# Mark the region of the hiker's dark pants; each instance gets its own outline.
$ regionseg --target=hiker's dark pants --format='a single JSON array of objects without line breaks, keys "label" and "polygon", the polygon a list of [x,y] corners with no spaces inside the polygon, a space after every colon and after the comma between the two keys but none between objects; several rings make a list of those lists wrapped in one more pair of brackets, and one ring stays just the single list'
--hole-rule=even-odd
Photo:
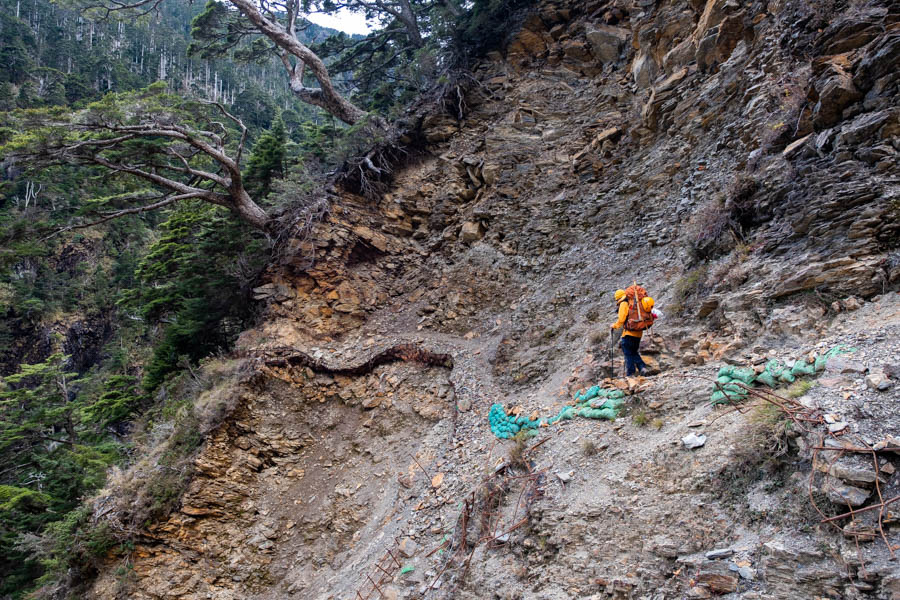
[{"label": "hiker's dark pants", "polygon": [[646,365],[639,354],[640,338],[629,336],[623,336],[620,341],[620,345],[624,353],[626,370],[626,376],[633,376],[636,370],[643,374]]}]

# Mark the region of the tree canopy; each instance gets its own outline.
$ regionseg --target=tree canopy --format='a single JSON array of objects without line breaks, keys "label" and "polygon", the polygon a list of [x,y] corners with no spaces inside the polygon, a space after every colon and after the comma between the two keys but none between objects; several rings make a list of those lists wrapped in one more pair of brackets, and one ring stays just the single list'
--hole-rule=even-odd
[{"label": "tree canopy", "polygon": [[159,83],[139,92],[111,94],[81,110],[43,109],[9,113],[7,125],[20,131],[0,148],[0,152],[13,160],[19,160],[27,170],[39,169],[52,164],[71,164],[96,166],[124,178],[125,192],[111,196],[92,200],[86,210],[100,214],[95,223],[126,215],[157,209],[183,200],[196,199],[228,208],[244,221],[265,230],[269,216],[250,196],[244,186],[241,165],[247,134],[245,125],[220,104],[184,98],[167,92],[165,84]]}]

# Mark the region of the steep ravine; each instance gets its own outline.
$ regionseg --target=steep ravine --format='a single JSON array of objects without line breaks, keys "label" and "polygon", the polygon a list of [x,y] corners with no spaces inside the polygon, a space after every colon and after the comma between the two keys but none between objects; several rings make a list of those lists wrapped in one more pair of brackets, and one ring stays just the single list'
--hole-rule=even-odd
[{"label": "steep ravine", "polygon": [[[850,462],[842,471],[813,459],[822,423],[805,432],[772,433],[759,409],[727,414],[708,405],[711,379],[724,361],[745,365],[802,356],[844,342],[859,351],[833,365],[799,400],[818,414],[835,413],[849,423],[841,435],[849,442],[874,444],[898,433],[896,369],[900,328],[899,10],[890,2],[623,1],[543,4],[525,18],[504,53],[494,53],[472,73],[463,120],[431,114],[419,122],[428,152],[396,174],[391,190],[374,204],[339,190],[331,197],[332,211],[308,238],[289,243],[256,295],[268,308],[261,326],[242,335],[237,353],[257,374],[252,383],[234,381],[235,409],[208,437],[196,461],[197,473],[177,512],[143,532],[124,577],[111,562],[93,585],[90,598],[184,599],[527,598],[900,598],[900,567],[887,545],[900,543],[897,518],[886,515],[883,535],[861,536],[824,523],[811,502],[835,515],[848,509],[829,500],[828,487],[853,483],[873,500],[872,464]],[[624,417],[613,423],[575,420],[541,430],[525,458],[535,476],[488,429],[487,412],[495,401],[547,417],[603,375],[613,290],[636,279],[647,287],[667,314],[643,344],[662,373],[639,385]],[[900,454],[880,451],[877,491],[887,498],[900,493]],[[679,439],[693,431],[707,434],[706,446],[689,452]],[[385,581],[374,592],[366,576]],[[878,374],[886,389],[865,382]]]}]

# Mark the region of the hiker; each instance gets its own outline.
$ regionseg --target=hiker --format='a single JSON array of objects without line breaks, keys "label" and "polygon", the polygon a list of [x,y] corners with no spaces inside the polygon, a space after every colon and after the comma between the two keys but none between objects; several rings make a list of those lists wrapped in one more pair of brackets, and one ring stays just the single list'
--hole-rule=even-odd
[{"label": "hiker", "polygon": [[641,376],[647,368],[639,353],[640,342],[644,330],[652,326],[655,319],[653,312],[654,301],[641,286],[635,284],[624,290],[620,289],[615,291],[614,297],[618,307],[618,320],[611,325],[611,330],[614,331],[624,326],[624,331],[620,340],[620,346],[624,352],[626,371],[626,376],[632,376],[637,371]]}]

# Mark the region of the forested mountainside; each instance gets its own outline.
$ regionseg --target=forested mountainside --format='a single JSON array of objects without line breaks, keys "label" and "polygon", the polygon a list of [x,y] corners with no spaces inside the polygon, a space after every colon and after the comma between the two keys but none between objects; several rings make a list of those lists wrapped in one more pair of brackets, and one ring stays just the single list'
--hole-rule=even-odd
[{"label": "forested mountainside", "polygon": [[[12,4],[4,9],[3,51],[34,64],[26,76],[7,71],[8,110],[0,113],[2,364],[0,401],[0,592],[4,598],[179,599],[440,599],[896,598],[900,595],[898,366],[900,315],[900,92],[900,11],[888,0],[633,0],[344,3],[378,18],[372,34],[355,39],[297,25],[306,3],[239,0],[178,7],[166,0],[132,7],[144,16],[103,22],[97,12]],[[609,333],[615,290],[635,282],[645,285],[666,314],[640,343],[653,377],[627,379]],[[79,48],[70,67],[45,36],[51,23]]]},{"label": "forested mountainside", "polygon": [[[0,293],[0,371],[4,377],[2,429],[0,436],[0,514],[0,596],[23,597],[41,575],[52,577],[72,549],[70,534],[87,515],[79,507],[83,497],[102,484],[109,466],[129,462],[131,419],[153,406],[151,394],[162,377],[207,354],[224,350],[250,317],[246,282],[265,261],[267,245],[214,210],[186,204],[168,213],[111,221],[92,228],[58,232],[77,221],[90,201],[120,193],[122,189],[98,172],[71,165],[38,169],[8,158],[2,162]],[[39,1],[4,3],[0,9],[0,110],[26,109],[68,112],[110,94],[123,94],[163,80],[176,92],[221,101],[246,120],[259,153],[270,153],[269,164],[282,162],[288,127],[298,134],[303,123],[316,128],[314,111],[296,107],[274,65],[239,64],[227,58],[207,60],[187,55],[192,20],[204,7],[174,2],[140,21],[95,20],[75,10]],[[27,540],[41,534],[59,538],[55,558],[37,556]],[[143,387],[151,362],[156,374]]]},{"label": "forested mountainside", "polygon": [[[294,109],[280,71],[282,67],[275,58],[258,64],[209,59],[189,55],[192,20],[204,11],[203,3],[165,3],[151,14],[135,19],[102,19],[102,13],[82,12],[75,7],[43,0],[14,0],[0,4],[0,56],[0,110],[74,104],[97,99],[107,92],[122,92],[142,88],[156,81],[166,81],[174,91],[199,95],[231,105],[254,127],[268,127],[275,108]],[[303,38],[311,42],[324,40],[330,32],[310,23]]]},{"label": "forested mountainside", "polygon": [[[186,462],[204,440],[191,406],[199,363],[229,352],[239,333],[254,323],[260,311],[251,292],[286,232],[308,216],[300,207],[346,159],[367,151],[382,135],[350,128],[322,107],[302,101],[310,84],[269,41],[224,3],[175,1],[140,3],[129,9],[118,3],[57,3],[44,0],[0,2],[0,9],[0,359],[0,598],[69,593],[79,597],[101,558],[133,547],[132,536],[97,522],[87,499],[105,483],[111,469],[128,469],[165,438],[173,444],[135,506],[133,532],[167,515],[193,475]],[[452,2],[416,5],[399,30],[391,2],[370,13],[373,29],[369,36],[351,36],[291,17],[292,42],[322,57],[330,69],[328,86],[378,119],[399,114],[421,92],[451,85],[447,72],[463,60],[452,50],[468,39],[467,50],[476,54],[481,23],[497,24],[496,13],[508,14],[508,6],[477,3],[466,15]],[[226,175],[271,222],[262,231],[217,202],[213,189]],[[152,122],[159,132],[114,148],[101,147],[114,128],[131,127],[125,138]],[[175,187],[193,186],[194,193],[154,199],[162,175]],[[276,21],[300,5],[285,3],[265,16]],[[174,129],[193,137],[196,146],[171,143]],[[90,156],[77,149],[101,148]]]}]

